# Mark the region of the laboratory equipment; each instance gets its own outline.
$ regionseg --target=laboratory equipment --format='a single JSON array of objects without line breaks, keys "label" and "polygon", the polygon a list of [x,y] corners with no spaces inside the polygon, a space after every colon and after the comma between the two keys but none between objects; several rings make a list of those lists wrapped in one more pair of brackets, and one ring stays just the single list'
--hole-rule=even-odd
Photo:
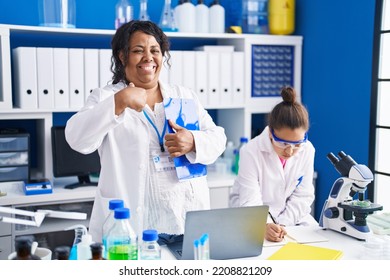
[{"label": "laboratory equipment", "polygon": [[293,33],[295,28],[295,0],[268,0],[269,4],[268,5],[268,12],[269,32],[270,34],[281,35],[288,35]]},{"label": "laboratory equipment", "polygon": [[[333,153],[328,153],[327,157],[331,162],[342,177],[338,178],[333,185],[328,198],[324,204],[320,218],[319,225],[325,229],[331,229],[356,238],[360,240],[366,240],[372,233],[366,221],[367,216],[375,211],[382,210],[382,206],[364,199],[364,194],[368,185],[373,179],[373,174],[367,166],[361,164],[357,164],[350,156],[340,151],[337,158]],[[356,193],[359,199],[353,199]]]},{"label": "laboratory equipment", "polygon": [[83,225],[82,224],[78,224],[67,228],[64,230],[72,230],[72,228],[75,232],[75,236],[72,247],[70,251],[69,260],[77,260],[78,256],[78,243],[79,245],[82,241],[82,236],[88,233],[88,232],[87,228]]},{"label": "laboratory equipment", "polygon": [[142,243],[140,247],[140,259],[143,260],[160,260],[161,258],[161,249],[158,243],[157,244],[158,237],[158,233],[157,231],[153,229],[148,229],[150,230],[144,230],[143,233],[142,239]]},{"label": "laboratory equipment", "polygon": [[148,21],[150,18],[147,11],[147,0],[140,0],[140,11],[139,20],[144,21]]},{"label": "laboratory equipment", "polygon": [[55,254],[55,259],[58,260],[68,260],[69,258],[70,251],[70,247],[68,246],[59,246],[54,249]]},{"label": "laboratory equipment", "polygon": [[242,15],[242,28],[244,33],[264,34],[268,34],[268,0],[243,0]]},{"label": "laboratory equipment", "polygon": [[13,217],[8,217],[0,216],[0,222],[17,224],[33,226],[40,227],[45,217],[55,218],[70,219],[84,220],[88,217],[86,213],[75,212],[71,212],[57,211],[45,209],[39,209],[35,212],[7,207],[0,206],[0,213],[5,213],[17,215],[31,217],[30,219],[25,219]]},{"label": "laboratory equipment", "polygon": [[92,244],[94,243],[92,239],[92,236],[87,232],[85,232],[81,237],[81,242],[77,244],[77,260],[88,260],[92,258],[91,245]]},{"label": "laboratory equipment", "polygon": [[108,250],[107,243],[107,236],[109,231],[113,225],[115,221],[114,216],[114,210],[117,208],[123,208],[124,204],[123,200],[117,199],[113,199],[109,201],[109,206],[108,206],[110,211],[103,224],[102,231],[102,240],[104,248],[103,256],[107,259],[107,248]]},{"label": "laboratory equipment", "polygon": [[31,236],[19,236],[15,237],[15,243],[16,255],[11,259],[16,260],[40,260],[41,258],[35,255],[35,249],[33,254],[32,249],[33,237]]},{"label": "laboratory equipment", "polygon": [[165,32],[177,32],[178,30],[175,17],[174,11],[171,6],[171,0],[165,0],[165,2],[161,16],[159,24],[159,27]]},{"label": "laboratory equipment", "polygon": [[118,1],[115,7],[116,14],[115,21],[115,29],[117,29],[124,24],[131,21],[133,18],[133,11],[134,11],[133,7],[128,0],[118,0]]},{"label": "laboratory equipment", "polygon": [[38,6],[40,26],[54,27],[65,28],[76,28],[76,0],[38,0]]},{"label": "laboratory equipment", "polygon": [[223,6],[221,5],[219,0],[214,0],[211,5],[209,9],[209,32],[212,33],[224,33],[225,29],[225,10]]},{"label": "laboratory equipment", "polygon": [[92,256],[91,260],[104,260],[107,259],[103,257],[103,244],[99,242],[95,242],[90,245],[90,248]]},{"label": "laboratory equipment", "polygon": [[111,229],[109,230],[107,238],[108,254],[108,260],[138,260],[138,246],[137,237],[133,229],[130,224],[130,212],[129,208],[116,208],[114,214],[115,221]]},{"label": "laboratory equipment", "polygon": [[196,7],[195,5],[196,19],[196,32],[201,33],[208,33],[209,31],[209,7],[208,7],[204,4],[204,0],[198,0],[197,3]]},{"label": "laboratory equipment", "polygon": [[249,140],[248,139],[247,137],[241,137],[240,139],[240,143],[238,148],[234,150],[234,157],[233,168],[232,166],[233,173],[238,174],[239,168],[240,151],[243,146],[247,144]]}]

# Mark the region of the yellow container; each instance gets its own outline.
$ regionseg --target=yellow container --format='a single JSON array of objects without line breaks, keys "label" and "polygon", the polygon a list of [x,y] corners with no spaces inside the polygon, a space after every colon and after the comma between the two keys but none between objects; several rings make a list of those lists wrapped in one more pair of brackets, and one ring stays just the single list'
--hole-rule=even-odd
[{"label": "yellow container", "polygon": [[270,34],[281,35],[288,35],[293,33],[295,29],[295,0],[269,0],[268,7],[268,12],[269,30]]}]

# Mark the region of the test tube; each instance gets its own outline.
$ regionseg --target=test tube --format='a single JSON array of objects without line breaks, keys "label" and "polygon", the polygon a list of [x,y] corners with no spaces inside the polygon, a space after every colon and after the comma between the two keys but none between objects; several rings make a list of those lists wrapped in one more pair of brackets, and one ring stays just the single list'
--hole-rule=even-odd
[{"label": "test tube", "polygon": [[204,260],[208,260],[210,259],[209,242],[209,235],[204,233],[200,239],[201,254],[200,259]]},{"label": "test tube", "polygon": [[200,258],[200,251],[199,253],[200,249],[199,244],[200,244],[199,240],[194,240],[194,260],[199,260]]}]

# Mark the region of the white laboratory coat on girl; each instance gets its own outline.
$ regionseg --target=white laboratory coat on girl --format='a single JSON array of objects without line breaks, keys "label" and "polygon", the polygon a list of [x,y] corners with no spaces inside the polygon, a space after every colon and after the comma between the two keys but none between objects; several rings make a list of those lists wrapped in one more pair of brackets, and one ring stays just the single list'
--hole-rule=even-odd
[{"label": "white laboratory coat on girl", "polygon": [[260,135],[252,139],[240,150],[239,173],[235,181],[230,199],[231,206],[236,207],[245,206],[268,205],[270,213],[278,223],[288,226],[295,225],[303,225],[318,224],[311,215],[311,205],[314,200],[314,188],[313,184],[314,162],[315,149],[309,141],[297,151],[295,155],[287,160],[284,169],[277,154],[274,150],[270,137],[269,127],[266,127]]},{"label": "white laboratory coat on girl", "polygon": [[[126,207],[130,208],[130,222],[140,237],[143,229],[143,222],[148,209],[144,209],[150,177],[154,175],[150,167],[151,157],[150,153],[151,131],[147,120],[144,114],[128,108],[119,116],[115,116],[114,94],[126,86],[123,82],[115,85],[109,85],[101,89],[96,89],[92,92],[83,108],[69,119],[66,126],[66,138],[71,147],[75,150],[85,154],[90,153],[98,149],[101,163],[101,170],[89,228],[94,241],[102,241],[102,227],[104,220],[108,213],[109,199],[123,199]],[[223,127],[217,127],[191,90],[178,86],[167,85],[160,82],[160,87],[163,97],[182,98],[190,98],[195,100],[199,121],[200,131],[191,131],[194,137],[196,152],[192,152],[186,155],[190,162],[194,163],[211,164],[221,155],[225,148],[226,138]],[[178,223],[178,220],[184,224],[185,211],[192,208],[205,209],[210,208],[208,184],[205,177],[198,177],[187,182],[192,190],[192,194],[183,198],[184,202],[169,196],[162,203],[168,207],[176,207],[176,213],[180,213],[174,222]],[[189,208],[183,210],[184,203],[190,204]]]}]

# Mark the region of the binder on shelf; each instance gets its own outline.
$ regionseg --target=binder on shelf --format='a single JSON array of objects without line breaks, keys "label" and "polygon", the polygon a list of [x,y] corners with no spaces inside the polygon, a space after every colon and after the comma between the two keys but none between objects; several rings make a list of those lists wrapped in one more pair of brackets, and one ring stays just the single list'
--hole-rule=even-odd
[{"label": "binder on shelf", "polygon": [[37,70],[36,47],[19,47],[14,49],[13,50],[13,70],[15,90],[15,97],[14,95],[15,106],[24,109],[38,109],[38,103]]},{"label": "binder on shelf", "polygon": [[207,91],[208,89],[207,84],[208,78],[207,57],[207,53],[198,51],[196,51],[195,54],[195,90],[199,100],[204,107],[208,107]]},{"label": "binder on shelf", "polygon": [[244,83],[245,85],[244,70],[245,60],[244,52],[235,52],[233,53],[232,54],[232,91],[233,103],[237,105],[244,104]]},{"label": "binder on shelf", "polygon": [[99,87],[103,87],[111,83],[113,74],[111,71],[111,62],[112,50],[110,49],[99,49]]},{"label": "binder on shelf", "polygon": [[84,50],[80,48],[69,48],[69,80],[70,108],[79,110],[84,104],[84,63]]},{"label": "binder on shelf", "polygon": [[182,51],[182,56],[186,59],[182,59],[182,69],[183,67],[182,76],[182,85],[194,91],[195,91],[195,52],[193,51]]},{"label": "binder on shelf", "polygon": [[173,85],[182,85],[183,83],[183,60],[182,51],[172,51],[170,52],[171,56],[171,67],[169,73],[169,83]]},{"label": "binder on shelf", "polygon": [[226,52],[222,52],[218,54],[220,55],[219,59],[220,63],[219,65],[220,69],[219,73],[220,83],[219,87],[220,89],[220,104],[223,106],[228,106],[233,104],[232,87],[232,57],[233,59],[232,53]]},{"label": "binder on shelf", "polygon": [[[169,98],[164,98],[164,105],[165,113],[167,121],[171,120],[182,127],[184,127],[189,130],[199,130],[199,122],[195,103],[193,99]],[[181,181],[193,178],[207,175],[207,166],[199,163],[190,163],[186,156],[182,155],[173,159],[176,171],[179,181]],[[170,133],[174,133],[173,129],[172,129],[168,123],[168,129]]]},{"label": "binder on shelf", "polygon": [[88,97],[93,90],[94,89],[99,87],[99,53],[98,49],[84,49],[84,85],[85,101],[86,101]]},{"label": "binder on shelf", "polygon": [[53,58],[53,48],[43,48],[39,47],[36,48],[37,58],[37,75],[38,97],[38,109],[54,109],[54,78],[53,71],[54,73]]},{"label": "binder on shelf", "polygon": [[199,51],[212,52],[227,52],[231,53],[234,52],[234,48],[236,48],[232,45],[203,45],[205,46],[200,46],[195,48],[195,50]]},{"label": "binder on shelf", "polygon": [[279,249],[269,257],[268,256],[267,260],[338,260],[343,256],[343,252],[339,250],[332,249],[315,246],[303,244],[289,242]]},{"label": "binder on shelf", "polygon": [[207,55],[208,80],[208,87],[207,91],[208,99],[208,105],[211,107],[219,106],[220,104],[220,72],[219,65],[220,57],[218,52],[208,52]]},{"label": "binder on shelf", "polygon": [[53,58],[54,90],[54,107],[58,109],[65,109],[69,108],[70,97],[69,94],[69,53],[67,48],[53,48]]}]

